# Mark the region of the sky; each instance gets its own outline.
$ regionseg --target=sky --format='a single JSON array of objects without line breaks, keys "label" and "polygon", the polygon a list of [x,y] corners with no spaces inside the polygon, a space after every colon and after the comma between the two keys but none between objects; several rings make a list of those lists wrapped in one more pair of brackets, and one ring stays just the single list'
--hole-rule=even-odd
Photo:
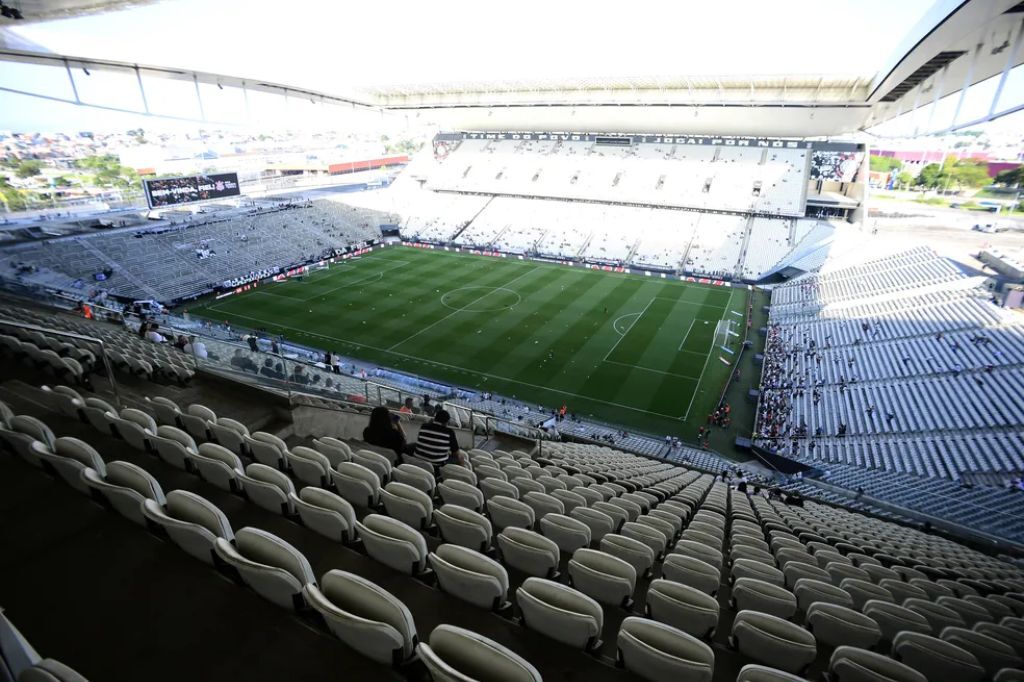
[{"label": "sky", "polygon": [[[336,0],[166,0],[129,9],[49,22],[7,25],[19,38],[59,53],[169,66],[265,79],[341,94],[362,86],[478,81],[669,76],[709,74],[799,74],[874,75],[933,4],[933,0],[735,0],[731,2],[639,0],[629,2],[520,0],[514,3],[451,1],[393,0],[386,2],[340,2]],[[115,128],[171,124],[0,93],[0,129]],[[26,84],[64,98],[70,92],[61,69],[0,63],[0,87],[24,88]],[[118,106],[141,106],[132,77],[94,74],[77,78],[83,99],[115,100]],[[151,107],[175,116],[196,116],[190,83],[145,83]],[[207,117],[240,120],[240,106],[226,94],[210,92]],[[288,110],[266,100],[259,107],[274,111],[256,124],[318,115],[293,103]],[[328,123],[339,114],[334,110],[318,114]]]}]

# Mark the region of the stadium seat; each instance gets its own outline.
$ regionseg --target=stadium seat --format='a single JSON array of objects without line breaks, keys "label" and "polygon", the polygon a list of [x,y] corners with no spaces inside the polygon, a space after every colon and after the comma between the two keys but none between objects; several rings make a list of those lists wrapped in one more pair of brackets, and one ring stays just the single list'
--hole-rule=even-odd
[{"label": "stadium seat", "polygon": [[615,522],[612,518],[603,512],[585,507],[578,507],[569,512],[569,516],[584,523],[590,530],[592,543],[600,541],[603,536],[613,532]]},{"label": "stadium seat", "polygon": [[392,464],[389,459],[383,455],[369,450],[361,449],[352,452],[352,462],[368,469],[377,475],[382,486],[391,479]]},{"label": "stadium seat", "polygon": [[130,408],[124,408],[118,417],[111,417],[111,422],[117,434],[134,448],[141,451],[146,452],[151,450],[150,438],[157,434],[157,424],[151,416],[141,410]]},{"label": "stadium seat", "polygon": [[340,496],[355,506],[363,508],[376,508],[380,501],[380,479],[377,474],[363,466],[354,462],[340,462],[332,475],[335,486]]},{"label": "stadium seat", "polygon": [[592,504],[589,508],[605,513],[613,519],[615,523],[615,531],[617,532],[628,519],[628,515],[621,508],[604,501],[600,501]]},{"label": "stadium seat", "polygon": [[962,680],[966,682],[981,682],[986,673],[973,654],[953,644],[925,634],[907,631],[899,633],[893,639],[893,656],[896,660],[921,673],[931,682],[948,679]]},{"label": "stadium seat", "polygon": [[646,597],[648,615],[655,620],[662,622],[702,639],[709,639],[717,627],[719,616],[718,600],[695,588],[665,579],[657,579],[651,582]]},{"label": "stadium seat", "polygon": [[882,632],[883,640],[890,641],[900,632],[917,632],[923,634],[931,634],[932,628],[927,619],[919,613],[892,603],[880,600],[868,600],[862,607],[860,611],[877,622]]},{"label": "stadium seat", "polygon": [[437,490],[444,504],[458,505],[474,511],[481,511],[484,506],[484,495],[474,485],[455,478],[449,478],[437,484]]},{"label": "stadium seat", "polygon": [[753,611],[765,613],[785,619],[789,619],[795,614],[797,607],[797,599],[791,592],[783,587],[751,578],[738,578],[733,585],[731,593],[731,602],[735,609],[741,611]]},{"label": "stadium seat", "polygon": [[621,526],[619,533],[622,535],[642,542],[652,549],[657,557],[663,555],[669,543],[670,537],[660,530],[650,526],[634,521],[628,521]]},{"label": "stadium seat", "polygon": [[592,597],[601,603],[628,608],[631,603],[636,584],[636,571],[629,563],[604,552],[580,547],[574,552],[568,564],[568,571],[574,588]]},{"label": "stadium seat", "polygon": [[1020,668],[1024,665],[1024,661],[1011,646],[1000,640],[982,633],[964,628],[950,626],[943,629],[939,636],[941,640],[952,644],[971,653],[985,671],[987,676],[993,676],[1003,668]]},{"label": "stadium seat", "polygon": [[546,537],[554,541],[561,551],[570,554],[583,547],[589,547],[591,540],[590,528],[581,521],[562,514],[554,513],[549,513],[540,518],[539,525],[540,532]]},{"label": "stadium seat", "polygon": [[170,465],[182,470],[190,470],[193,466],[192,457],[197,454],[198,450],[193,438],[186,432],[176,427],[168,425],[162,425],[157,427],[157,433],[149,439],[158,457]]},{"label": "stadium seat", "polygon": [[143,512],[147,521],[164,530],[173,542],[188,554],[209,564],[213,564],[213,550],[215,539],[222,538],[229,543],[234,540],[234,534],[228,520],[221,510],[204,498],[185,490],[175,490],[166,494],[164,505],[151,498],[143,499]]},{"label": "stadium seat", "polygon": [[433,505],[429,495],[411,486],[396,482],[390,482],[381,491],[381,500],[388,515],[416,529],[424,529],[430,524],[433,513]]},{"label": "stadium seat", "polygon": [[525,626],[569,646],[584,649],[598,649],[604,618],[602,608],[591,598],[567,586],[545,579],[531,577],[526,579],[516,592],[516,601]]},{"label": "stadium seat", "polygon": [[724,561],[724,557],[721,551],[712,547],[691,540],[685,539],[685,534],[683,539],[678,541],[675,545],[672,553],[688,556],[698,559],[707,564],[713,566],[716,570],[721,571]]},{"label": "stadium seat", "polygon": [[563,504],[566,515],[571,515],[572,511],[577,508],[586,508],[588,504],[588,500],[581,495],[571,490],[554,490],[549,494]]},{"label": "stadium seat", "polygon": [[163,507],[166,502],[164,494],[157,480],[142,468],[130,463],[121,461],[114,461],[106,464],[106,472],[103,476],[89,466],[82,470],[82,476],[86,485],[94,491],[104,497],[116,511],[135,523],[141,525],[146,525],[146,518],[143,513],[143,502],[148,499]]},{"label": "stadium seat", "polygon": [[430,566],[434,571],[441,589],[456,598],[464,600],[481,608],[499,610],[506,606],[509,583],[507,571],[497,562],[474,550],[452,544],[442,544],[429,557]]},{"label": "stadium seat", "polygon": [[770,583],[781,587],[785,585],[785,577],[782,571],[778,570],[774,566],[763,563],[754,559],[738,558],[732,561],[730,572],[730,579],[733,581],[743,578],[753,578],[761,581]]},{"label": "stadium seat", "polygon": [[628,617],[622,622],[617,639],[618,658],[626,669],[651,682],[710,682],[714,671],[716,657],[708,645],[689,634],[663,623],[636,617]]},{"label": "stadium seat", "polygon": [[535,532],[521,528],[509,526],[503,529],[497,536],[497,543],[504,563],[517,570],[532,576],[551,577],[557,573],[560,554],[558,546],[551,540]]},{"label": "stadium seat", "polygon": [[322,616],[333,634],[355,651],[377,662],[388,665],[399,665],[412,656],[416,643],[416,627],[412,616],[407,607],[389,592],[363,577],[336,569],[326,572],[318,587],[314,581],[309,581],[303,588],[306,602]]},{"label": "stadium seat", "polygon": [[851,608],[853,604],[852,597],[846,592],[828,582],[804,578],[796,581],[793,592],[796,597],[800,610],[806,612],[813,603],[828,603]]},{"label": "stadium seat", "polygon": [[458,505],[445,504],[434,511],[434,520],[442,537],[445,542],[469,548],[478,551],[483,552],[489,549],[493,532],[491,523],[486,517],[479,513]]},{"label": "stadium seat", "polygon": [[205,442],[198,446],[198,452],[191,457],[201,478],[222,489],[234,492],[240,490],[240,479],[244,472],[241,461],[237,455],[223,447],[213,443]]},{"label": "stadium seat", "polygon": [[835,649],[830,659],[828,671],[831,678],[847,682],[928,682],[924,675],[910,667],[881,654],[848,645],[841,645]]},{"label": "stadium seat", "polygon": [[[118,410],[113,405],[101,399],[94,397],[86,397],[82,411],[90,425],[98,431],[107,435],[112,434],[112,428],[113,420],[118,417]],[[202,440],[206,439],[205,425]]]},{"label": "stadium seat", "polygon": [[697,589],[704,593],[712,596],[716,595],[721,583],[720,571],[713,566],[692,556],[672,553],[666,556],[662,565],[662,573],[665,578]]},{"label": "stadium seat", "polygon": [[486,506],[494,527],[500,530],[510,527],[516,527],[528,529],[534,527],[535,513],[532,507],[522,501],[509,497],[498,495],[487,500]]},{"label": "stadium seat", "polygon": [[602,537],[599,544],[600,550],[624,560],[632,565],[636,571],[638,578],[649,577],[656,556],[651,548],[638,540],[621,535],[610,533]]},{"label": "stadium seat", "polygon": [[173,401],[163,396],[158,396],[153,398],[145,397],[145,401],[156,418],[158,424],[174,427],[178,427],[181,424],[179,419],[181,411],[177,404]]},{"label": "stadium seat", "polygon": [[394,468],[392,472],[392,480],[415,488],[429,495],[433,496],[436,488],[436,481],[432,474],[414,465],[407,463],[403,463]]},{"label": "stadium seat", "polygon": [[805,678],[772,668],[755,664],[748,664],[742,668],[736,678],[736,682],[800,682]]},{"label": "stadium seat", "polygon": [[344,543],[352,543],[356,538],[356,518],[353,506],[345,499],[330,491],[311,486],[307,486],[298,491],[297,495],[293,492],[288,494],[291,504],[306,527],[332,540]]},{"label": "stadium seat", "polygon": [[534,492],[529,492],[522,496],[522,502],[529,506],[534,512],[535,519],[539,520],[545,515],[549,513],[562,514],[564,515],[565,511],[564,505],[557,499],[546,493]]},{"label": "stadium seat", "polygon": [[238,479],[245,494],[253,503],[271,512],[290,516],[296,512],[291,497],[296,492],[291,479],[278,470],[259,463],[252,463],[247,466],[244,473],[238,475]]},{"label": "stadium seat", "polygon": [[755,661],[788,672],[800,672],[815,659],[817,650],[814,636],[802,627],[777,617],[764,613],[749,611],[739,611],[734,619],[730,641],[735,648]]},{"label": "stadium seat", "polygon": [[478,477],[470,470],[465,467],[455,464],[445,464],[440,468],[441,480],[447,482],[454,479],[475,486],[478,484]]},{"label": "stadium seat", "polygon": [[885,589],[870,582],[851,578],[847,578],[841,581],[839,587],[849,593],[853,601],[855,610],[863,610],[864,605],[871,600],[893,602],[892,594]]},{"label": "stadium seat", "polygon": [[827,602],[815,602],[807,608],[804,618],[804,622],[807,628],[814,636],[817,641],[827,646],[837,646],[845,644],[866,649],[875,647],[882,638],[882,632],[878,624],[873,619],[851,608]]},{"label": "stadium seat", "polygon": [[485,500],[489,499],[494,496],[500,495],[513,498],[518,500],[519,495],[519,491],[514,485],[496,478],[484,478],[480,479],[479,487],[484,496]]},{"label": "stadium seat", "polygon": [[345,442],[331,437],[322,437],[314,439],[313,444],[314,448],[326,456],[331,463],[331,468],[335,469],[340,462],[347,461],[351,461],[351,449]]},{"label": "stadium seat", "polygon": [[83,477],[83,471],[87,468],[91,468],[103,479],[106,475],[106,465],[96,450],[83,441],[72,437],[61,437],[54,440],[54,450],[52,454],[47,452],[39,452],[40,458],[54,469],[59,476],[73,488],[85,494],[89,494],[90,489]]},{"label": "stadium seat", "polygon": [[236,570],[241,579],[267,600],[286,609],[297,609],[303,606],[303,586],[317,581],[306,558],[291,545],[275,535],[260,529],[245,527],[236,532],[234,545],[222,536],[214,539],[214,552],[219,559]]},{"label": "stadium seat", "polygon": [[216,414],[208,408],[199,404],[191,404],[186,409],[186,411],[179,414],[179,419],[183,428],[197,441],[202,442],[209,440],[210,436],[208,425],[217,421]]},{"label": "stadium seat", "polygon": [[972,629],[977,632],[1001,641],[1007,644],[1013,648],[1019,656],[1024,656],[1024,639],[1019,632],[1001,624],[982,622],[978,622]]},{"label": "stadium seat", "polygon": [[424,538],[418,531],[396,519],[378,514],[369,514],[360,522],[356,522],[358,537],[362,540],[367,553],[374,559],[401,573],[417,575],[425,571],[428,551]]},{"label": "stadium seat", "polygon": [[501,680],[505,682],[542,682],[541,674],[528,662],[501,644],[465,629],[443,624],[436,627],[430,635],[429,644],[421,643],[417,645],[417,652],[434,681],[459,682],[474,680]]},{"label": "stadium seat", "polygon": [[311,448],[298,446],[288,451],[287,460],[288,464],[296,479],[310,486],[323,487],[327,486],[332,470],[329,461],[325,455]]}]

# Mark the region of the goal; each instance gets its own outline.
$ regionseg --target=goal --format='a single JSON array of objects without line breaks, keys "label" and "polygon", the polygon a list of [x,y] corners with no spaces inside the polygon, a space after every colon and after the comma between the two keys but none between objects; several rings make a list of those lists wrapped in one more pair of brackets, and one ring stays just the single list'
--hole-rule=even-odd
[{"label": "goal", "polygon": [[723,319],[718,321],[715,332],[714,342],[714,346],[730,353],[734,352],[730,348],[730,343],[740,335],[734,330],[735,321],[731,320]]}]

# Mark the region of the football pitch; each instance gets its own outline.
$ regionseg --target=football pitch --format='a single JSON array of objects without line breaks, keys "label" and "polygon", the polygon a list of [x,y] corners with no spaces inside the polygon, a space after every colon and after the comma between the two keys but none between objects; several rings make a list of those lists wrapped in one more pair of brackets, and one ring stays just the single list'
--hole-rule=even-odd
[{"label": "football pitch", "polygon": [[747,290],[514,259],[394,246],[310,274],[190,308],[191,314],[284,336],[288,340],[436,380],[516,398],[551,409],[566,404],[570,412],[658,435],[677,435],[691,441],[722,393],[733,361],[738,357],[748,297]]}]

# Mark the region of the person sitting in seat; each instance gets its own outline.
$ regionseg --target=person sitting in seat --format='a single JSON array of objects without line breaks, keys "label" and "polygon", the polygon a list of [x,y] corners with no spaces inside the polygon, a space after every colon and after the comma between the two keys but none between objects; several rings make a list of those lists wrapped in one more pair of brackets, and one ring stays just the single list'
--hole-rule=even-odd
[{"label": "person sitting in seat", "polygon": [[257,373],[258,369],[257,365],[247,356],[243,352],[241,349],[236,349],[231,360],[231,365],[243,371]]},{"label": "person sitting in seat", "polygon": [[407,397],[399,411],[404,414],[413,414],[414,412],[413,400],[411,397]]},{"label": "person sitting in seat", "polygon": [[157,323],[152,323],[148,328],[145,337],[148,340],[155,343],[164,343],[166,340],[164,336],[158,332],[159,326]]},{"label": "person sitting in seat", "polygon": [[398,415],[393,415],[386,407],[378,406],[371,411],[369,424],[363,431],[363,440],[369,444],[390,449],[400,456],[412,450],[407,444],[406,437],[400,423]]},{"label": "person sitting in seat", "polygon": [[466,455],[460,448],[455,433],[448,425],[450,418],[449,413],[443,409],[437,409],[433,415],[433,420],[421,426],[412,455],[437,467],[450,463],[466,466]]}]

